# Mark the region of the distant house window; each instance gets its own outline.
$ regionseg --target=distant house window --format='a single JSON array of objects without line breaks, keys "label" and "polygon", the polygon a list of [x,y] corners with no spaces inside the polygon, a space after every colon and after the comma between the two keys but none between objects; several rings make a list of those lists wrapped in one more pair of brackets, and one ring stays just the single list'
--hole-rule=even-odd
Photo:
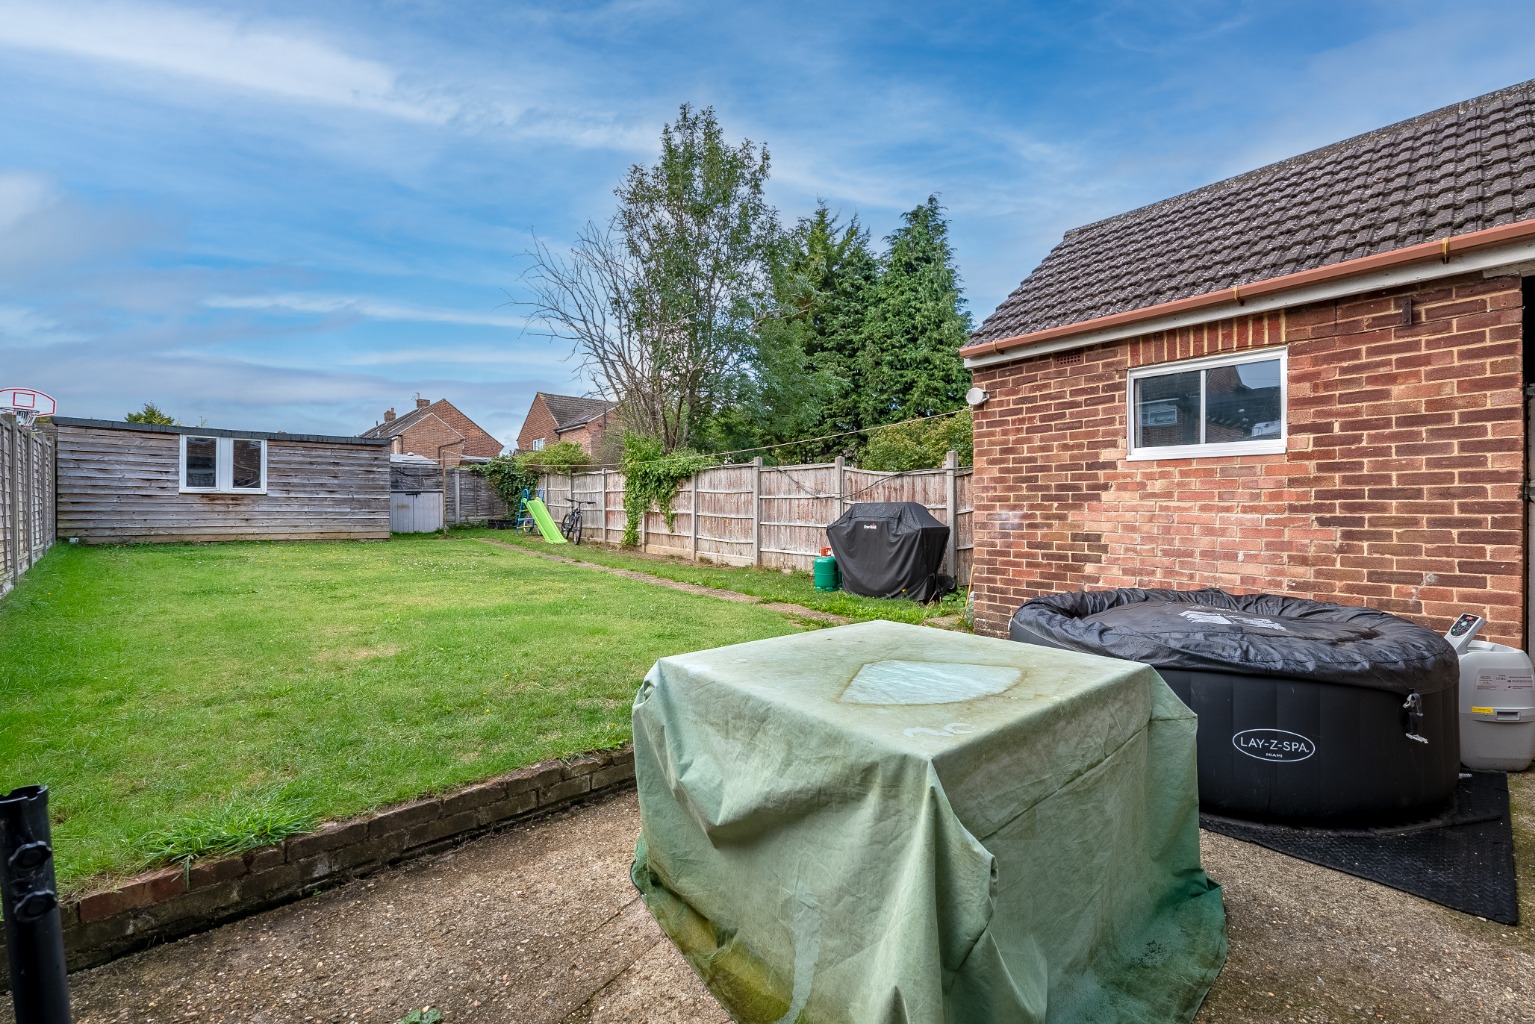
[{"label": "distant house window", "polygon": [[1286,447],[1286,350],[1269,350],[1132,369],[1129,374],[1129,458],[1133,460],[1282,453]]},{"label": "distant house window", "polygon": [[545,438],[538,438],[533,440],[532,445],[532,450],[536,451],[543,450],[545,446]]},{"label": "distant house window", "polygon": [[258,439],[181,435],[181,492],[266,494],[266,441]]}]

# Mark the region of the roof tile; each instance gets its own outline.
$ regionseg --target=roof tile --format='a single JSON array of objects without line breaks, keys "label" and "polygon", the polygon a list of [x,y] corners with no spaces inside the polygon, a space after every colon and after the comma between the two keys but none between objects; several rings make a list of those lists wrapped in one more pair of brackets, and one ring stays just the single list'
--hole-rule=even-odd
[{"label": "roof tile", "polygon": [[547,408],[555,421],[557,431],[564,431],[588,422],[616,409],[616,403],[602,399],[557,395],[540,392]]},{"label": "roof tile", "polygon": [[972,335],[973,342],[997,340],[1311,269],[1535,216],[1535,80],[1387,127],[1071,231]]}]

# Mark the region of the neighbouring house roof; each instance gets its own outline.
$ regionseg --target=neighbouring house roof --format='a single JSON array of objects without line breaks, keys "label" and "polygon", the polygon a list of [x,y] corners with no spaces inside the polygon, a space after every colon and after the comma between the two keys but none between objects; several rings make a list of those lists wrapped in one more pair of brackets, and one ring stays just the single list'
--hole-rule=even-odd
[{"label": "neighbouring house roof", "polygon": [[360,433],[360,437],[384,438],[391,439],[401,435],[413,426],[429,418],[436,418],[452,432],[465,440],[470,440],[451,424],[437,415],[438,408],[445,406],[454,410],[483,434],[499,446],[499,442],[486,431],[446,399],[440,399],[425,406],[419,406],[391,420],[386,420]]},{"label": "neighbouring house roof", "polygon": [[382,422],[362,432],[359,436],[365,437],[392,438],[401,434],[412,425],[434,415],[430,405],[414,409],[403,415],[397,416],[393,419]]},{"label": "neighbouring house roof", "polygon": [[82,418],[53,416],[50,421],[56,425],[77,427],[102,428],[138,432],[181,434],[285,441],[318,442],[338,444],[384,445],[387,439],[355,436],[341,436],[203,427],[205,426],[152,424]]},{"label": "neighbouring house roof", "polygon": [[617,409],[617,403],[602,399],[557,395],[540,392],[539,395],[544,399],[546,407],[555,421],[557,432],[569,430],[583,425]]},{"label": "neighbouring house roof", "polygon": [[1069,231],[1041,263],[971,336],[971,344],[996,341],[1086,321],[1535,218],[1535,80],[1443,108],[1138,209]]}]

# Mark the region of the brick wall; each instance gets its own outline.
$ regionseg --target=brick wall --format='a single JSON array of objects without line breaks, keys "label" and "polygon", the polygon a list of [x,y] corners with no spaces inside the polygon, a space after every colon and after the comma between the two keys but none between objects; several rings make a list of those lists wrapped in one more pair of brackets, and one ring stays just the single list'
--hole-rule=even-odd
[{"label": "brick wall", "polygon": [[[1467,610],[1488,616],[1485,638],[1524,646],[1524,441],[1520,278],[1466,277],[1156,334],[977,370],[974,381],[993,395],[975,418],[976,604],[978,630],[1001,636],[1016,605],[1037,594],[1083,588],[1216,586],[1236,592],[1274,592],[1381,608],[1443,630],[1455,613]],[[1134,367],[1284,344],[1288,346],[1288,445],[1285,454],[1127,462],[1126,374]]]},{"label": "brick wall", "polygon": [[570,441],[579,444],[588,455],[598,456],[605,434],[603,416],[575,428],[560,432],[556,431],[556,422],[540,394],[534,401],[518,435],[517,451],[534,451],[534,441],[542,438],[546,447],[561,441]]},{"label": "brick wall", "polygon": [[446,400],[440,400],[427,406],[427,414],[411,424],[397,439],[400,451],[418,454],[440,461],[446,466],[457,465],[464,456],[493,457],[501,453],[502,444],[481,428]]},{"label": "brick wall", "polygon": [[598,419],[566,431],[557,436],[559,441],[571,441],[579,444],[588,455],[597,456],[605,432],[602,426],[602,418]]},{"label": "brick wall", "polygon": [[533,450],[535,440],[542,438],[547,446],[557,441],[556,422],[543,400],[542,395],[537,395],[534,400],[517,438],[516,450],[524,452]]},{"label": "brick wall", "polygon": [[[62,900],[60,911],[69,970],[97,965],[149,945],[167,941],[292,900],[402,861],[429,855],[500,827],[633,785],[633,748],[620,749],[596,751],[564,761],[544,762],[446,794],[390,807],[367,816],[324,824],[315,832],[294,836],[279,844],[220,859],[194,860],[189,866],[158,869],[120,882],[112,888]],[[8,983],[4,938],[0,934],[0,993]]]}]

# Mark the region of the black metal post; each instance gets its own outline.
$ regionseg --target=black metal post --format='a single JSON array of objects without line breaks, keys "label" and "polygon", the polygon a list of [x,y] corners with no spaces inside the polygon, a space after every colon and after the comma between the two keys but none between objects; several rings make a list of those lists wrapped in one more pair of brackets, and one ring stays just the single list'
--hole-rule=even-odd
[{"label": "black metal post", "polygon": [[70,1024],[71,1019],[60,912],[57,897],[45,786],[26,786],[0,797],[0,909],[3,913],[14,1010],[18,1024]]}]

